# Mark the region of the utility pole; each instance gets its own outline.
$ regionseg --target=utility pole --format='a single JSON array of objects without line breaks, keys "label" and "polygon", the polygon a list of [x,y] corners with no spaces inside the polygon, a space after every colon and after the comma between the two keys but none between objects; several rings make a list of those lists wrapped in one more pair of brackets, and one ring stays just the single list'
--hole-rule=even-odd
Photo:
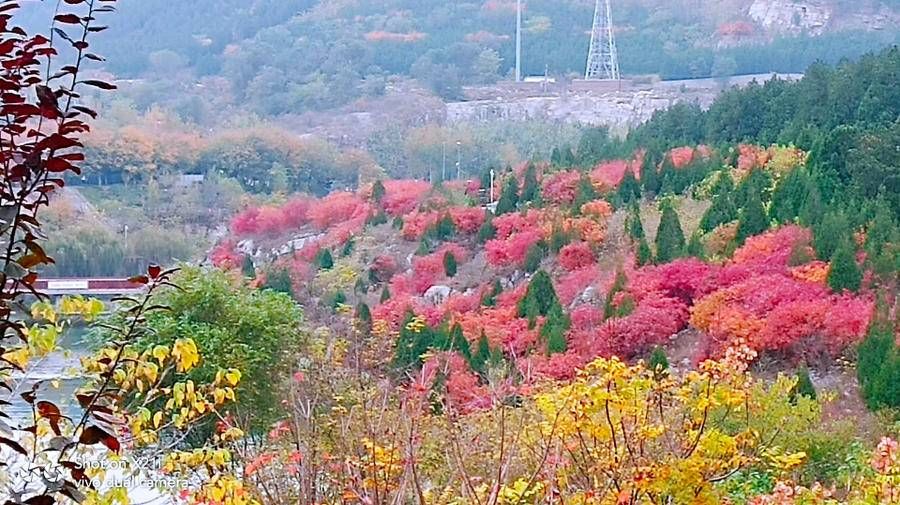
[{"label": "utility pole", "polygon": [[457,140],[456,144],[457,146],[457,163],[456,161],[457,174],[456,178],[458,181],[461,177],[461,141]]},{"label": "utility pole", "polygon": [[611,0],[596,0],[591,35],[590,45],[585,74],[585,80],[619,80],[620,76],[617,51],[614,35],[611,8]]},{"label": "utility pole", "polygon": [[494,202],[494,185],[495,171],[492,167],[490,170],[490,203],[493,204]]},{"label": "utility pole", "polygon": [[521,0],[517,0],[516,27],[516,59],[515,78],[516,82],[521,82],[522,75],[521,70],[521,51],[522,19],[522,9]]}]

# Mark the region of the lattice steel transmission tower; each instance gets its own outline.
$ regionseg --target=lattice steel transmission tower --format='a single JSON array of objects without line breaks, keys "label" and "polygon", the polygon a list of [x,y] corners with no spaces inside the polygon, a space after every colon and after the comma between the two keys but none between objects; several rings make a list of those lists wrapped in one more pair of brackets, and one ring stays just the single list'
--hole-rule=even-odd
[{"label": "lattice steel transmission tower", "polygon": [[599,80],[603,79],[614,80],[620,80],[617,50],[614,37],[611,9],[611,0],[596,0],[591,35],[590,47],[588,56],[585,76],[585,80]]}]

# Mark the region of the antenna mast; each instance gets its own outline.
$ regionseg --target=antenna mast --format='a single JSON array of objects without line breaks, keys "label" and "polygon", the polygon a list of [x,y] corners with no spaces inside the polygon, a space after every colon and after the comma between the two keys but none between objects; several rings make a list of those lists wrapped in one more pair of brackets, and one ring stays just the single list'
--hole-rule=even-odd
[{"label": "antenna mast", "polygon": [[591,38],[585,76],[585,80],[619,80],[620,76],[617,52],[613,31],[611,8],[611,0],[596,0],[591,34]]},{"label": "antenna mast", "polygon": [[515,78],[516,82],[521,82],[521,41],[522,19],[522,10],[521,0],[517,0],[516,27],[516,45]]}]

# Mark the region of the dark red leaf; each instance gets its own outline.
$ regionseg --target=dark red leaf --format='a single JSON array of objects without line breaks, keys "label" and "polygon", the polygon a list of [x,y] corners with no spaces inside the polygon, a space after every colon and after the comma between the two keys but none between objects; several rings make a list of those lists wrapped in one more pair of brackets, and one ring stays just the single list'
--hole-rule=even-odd
[{"label": "dark red leaf", "polygon": [[72,14],[59,14],[54,17],[54,20],[61,23],[70,24],[78,24],[82,23],[78,15]]},{"label": "dark red leaf", "polygon": [[94,445],[100,442],[112,451],[117,453],[120,448],[119,442],[116,438],[97,426],[90,426],[82,432],[79,438],[79,443],[86,445]]},{"label": "dark red leaf", "polygon": [[93,80],[85,80],[80,82],[86,85],[95,87],[106,90],[114,90],[118,88],[114,85],[105,81]]}]

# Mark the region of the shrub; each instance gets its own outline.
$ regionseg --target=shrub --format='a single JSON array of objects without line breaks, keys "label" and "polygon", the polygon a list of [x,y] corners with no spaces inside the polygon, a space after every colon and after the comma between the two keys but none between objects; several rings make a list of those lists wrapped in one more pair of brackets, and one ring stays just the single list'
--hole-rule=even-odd
[{"label": "shrub", "polygon": [[493,221],[493,214],[489,211],[485,211],[485,219],[479,230],[476,238],[478,243],[482,244],[495,238],[497,231]]},{"label": "shrub", "polygon": [[388,286],[385,286],[381,294],[379,299],[380,303],[384,303],[390,300],[391,298],[391,294]]},{"label": "shrub", "polygon": [[536,165],[532,162],[528,162],[525,172],[523,187],[520,199],[523,202],[534,202],[540,197],[540,189],[537,178],[536,171]]},{"label": "shrub", "polygon": [[594,264],[595,260],[594,253],[589,245],[584,242],[576,242],[565,246],[559,252],[558,262],[565,269],[569,271],[577,270],[585,267]]},{"label": "shrub", "polygon": [[294,295],[292,279],[288,268],[275,268],[267,272],[265,276],[265,281],[262,287],[273,291],[289,295],[289,296],[293,297]]}]

